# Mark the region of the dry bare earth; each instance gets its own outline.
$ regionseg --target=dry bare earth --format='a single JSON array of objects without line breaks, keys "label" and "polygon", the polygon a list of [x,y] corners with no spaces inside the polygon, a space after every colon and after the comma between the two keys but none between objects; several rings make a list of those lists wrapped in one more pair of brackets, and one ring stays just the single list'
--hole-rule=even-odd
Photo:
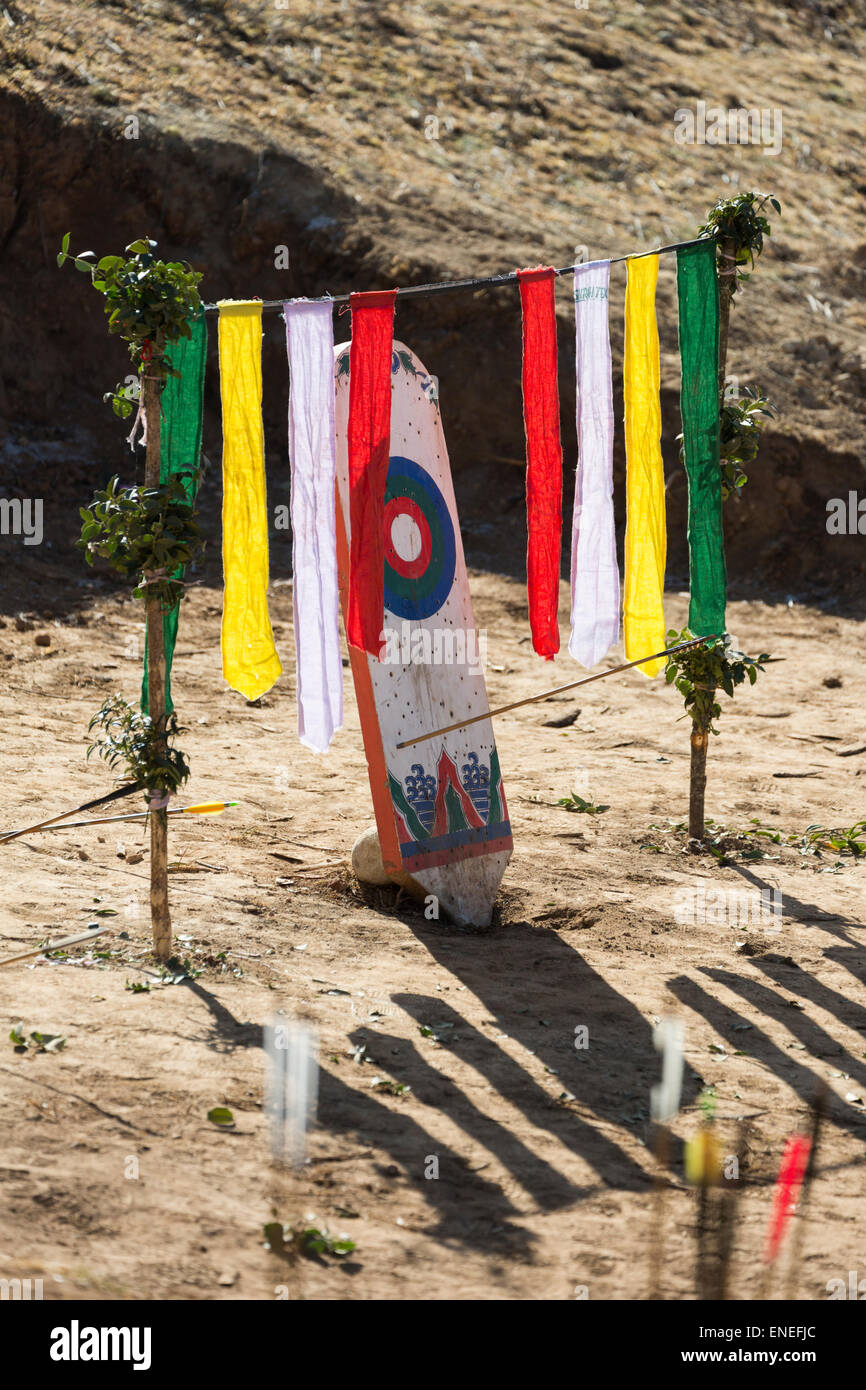
[{"label": "dry bare earth", "polygon": [[[49,1296],[271,1298],[278,1286],[320,1297],[569,1297],[583,1284],[593,1298],[644,1296],[651,1165],[645,1147],[653,1019],[677,1009],[686,1020],[690,1067],[680,1138],[695,1129],[699,1088],[715,1084],[727,1144],[741,1115],[751,1116],[732,1294],[753,1295],[771,1184],[783,1145],[822,1076],[835,1096],[807,1231],[801,1295],[823,1298],[827,1279],[863,1269],[862,1166],[865,1019],[861,868],[794,852],[736,869],[686,857],[649,825],[686,808],[687,738],[674,695],[634,674],[580,692],[576,724],[559,732],[543,722],[575,707],[570,699],[505,716],[497,732],[517,844],[495,933],[481,937],[428,921],[389,894],[364,902],[341,870],[309,875],[301,867],[342,857],[371,817],[355,706],[329,760],[316,760],[296,744],[290,589],[276,580],[272,603],[286,675],[257,709],[221,689],[217,648],[220,600],[213,558],[184,613],[174,684],[194,770],[190,799],[236,795],[244,805],[220,823],[184,822],[171,841],[201,872],[173,874],[175,931],[202,973],[193,983],[128,993],[125,981],[147,981],[146,859],[132,864],[137,831],[63,832],[3,847],[3,954],[96,919],[119,924],[111,958],[0,971],[0,1019],[67,1035],[64,1053],[21,1057],[2,1042],[0,1270],[46,1277]],[[98,415],[98,396],[126,370],[91,289],[52,261],[62,232],[106,252],[145,230],[204,270],[206,294],[304,295],[571,259],[578,244],[595,256],[688,236],[720,191],[772,185],[786,211],[735,322],[729,370],[765,386],[781,409],[761,466],[727,528],[732,582],[741,593],[785,585],[824,607],[736,603],[728,620],[744,647],[786,657],[737,702],[712,750],[710,812],[730,825],[850,824],[863,815],[861,738],[863,625],[830,612],[862,613],[862,541],[825,535],[825,500],[862,485],[864,196],[859,154],[863,40],[849,5],[607,6],[317,5],[19,2],[5,5],[0,132],[0,430],[8,430],[0,482],[15,496],[46,482],[46,545],[24,554],[17,540],[3,568],[0,715],[4,826],[104,791],[105,773],[83,761],[85,723],[108,690],[137,693],[141,611],[82,579],[80,556],[70,556],[79,504],[120,465],[116,428]],[[519,321],[512,292],[400,304],[400,332],[439,377],[461,513],[479,570],[518,572],[523,544],[519,371]],[[322,1035],[321,1123],[305,1175],[277,1195],[281,1215],[349,1232],[359,1247],[351,1260],[288,1270],[262,1247],[272,1196],[263,1113],[261,1027],[277,1007],[315,1021]],[[475,572],[476,617],[490,635],[490,700],[502,702],[575,670],[566,657],[551,671],[529,655],[522,584]],[[697,101],[783,109],[783,152],[675,145],[672,113]],[[779,883],[785,912],[780,935],[673,921],[674,894],[696,882],[724,887]],[[673,269],[666,263],[659,293],[672,573],[684,571],[683,487],[676,460],[678,374]],[[272,503],[286,487],[284,357],[266,344],[265,404]],[[676,1165],[665,1295],[691,1296],[694,1208]],[[573,466],[569,293],[562,283],[561,385],[568,474]],[[589,819],[551,805],[581,777],[608,812]],[[218,460],[216,374],[210,374],[207,452]],[[234,1109],[237,1132],[216,1132],[205,1115],[218,1102]],[[272,536],[272,575],[287,575],[285,536]],[[377,1075],[412,1088],[398,1097],[370,1084]],[[291,271],[274,269],[275,244],[291,246]],[[211,538],[219,498],[209,484],[204,497]],[[669,596],[668,620],[684,622],[685,600]],[[140,118],[139,140],[123,138],[128,115]],[[589,1027],[590,1049],[573,1048],[578,1025]]]},{"label": "dry bare earth", "polygon": [[[517,847],[503,886],[500,924],[487,936],[428,921],[389,891],[364,902],[341,869],[305,874],[300,867],[343,858],[371,816],[355,703],[330,757],[318,761],[296,743],[290,588],[278,586],[271,602],[288,673],[258,707],[218,692],[218,593],[193,590],[182,625],[175,684],[194,770],[190,799],[238,796],[243,806],[218,822],[186,822],[172,831],[173,855],[201,872],[171,875],[178,949],[203,971],[193,982],[132,994],[124,982],[149,981],[146,863],[127,862],[142,834],[127,827],[49,834],[3,847],[2,954],[99,919],[115,924],[111,957],[11,967],[0,972],[0,1020],[67,1036],[63,1053],[20,1056],[3,1043],[0,1268],[10,1276],[44,1276],[47,1297],[271,1298],[282,1288],[314,1298],[570,1298],[581,1284],[593,1299],[646,1296],[651,1160],[645,1147],[649,1088],[659,1072],[651,1041],[653,1019],[675,1012],[687,1022],[686,1095],[677,1135],[695,1131],[701,1086],[716,1087],[724,1144],[732,1146],[738,1117],[749,1117],[732,1296],[754,1297],[771,1186],[786,1135],[802,1124],[817,1077],[828,1080],[832,1108],[806,1233],[799,1295],[822,1299],[827,1281],[861,1268],[866,1008],[862,872],[850,859],[810,858],[769,844],[770,859],[731,868],[688,856],[650,825],[684,810],[687,790],[687,738],[675,694],[633,672],[580,692],[577,722],[561,731],[544,723],[575,708],[571,696],[502,717],[497,732]],[[713,744],[709,811],[728,826],[850,824],[862,814],[864,753],[839,756],[855,742],[865,695],[863,627],[806,610],[737,604],[729,619],[742,644],[786,657],[725,714],[723,736]],[[4,827],[100,791],[106,778],[83,758],[83,723],[108,689],[136,690],[138,613],[129,602],[106,598],[84,608],[84,625],[49,625],[51,648],[7,624],[0,752],[5,770]],[[316,1023],[323,1047],[320,1119],[307,1169],[276,1192],[280,1216],[348,1233],[358,1244],[351,1258],[286,1268],[262,1244],[273,1195],[262,1101],[262,1026],[278,1007]],[[522,586],[477,572],[472,579],[479,625],[489,630],[492,702],[542,688],[552,671],[529,653]],[[777,931],[674,922],[675,894],[694,887],[779,886],[785,911]],[[670,1191],[665,1296],[691,1297],[695,1208],[677,1157]],[[577,781],[610,810],[595,817],[569,814],[553,804]],[[219,1103],[234,1110],[236,1132],[217,1132],[205,1117]],[[372,1084],[377,1076],[412,1088],[398,1097]],[[668,619],[683,622],[685,598],[669,595]],[[574,1049],[576,1026],[589,1028],[589,1049]]]}]

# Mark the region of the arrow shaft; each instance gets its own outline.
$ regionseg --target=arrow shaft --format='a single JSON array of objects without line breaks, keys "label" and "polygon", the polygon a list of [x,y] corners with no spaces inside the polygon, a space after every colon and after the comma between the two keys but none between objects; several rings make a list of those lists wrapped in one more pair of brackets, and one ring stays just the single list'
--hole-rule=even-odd
[{"label": "arrow shaft", "polygon": [[[75,821],[65,821],[61,824],[48,823],[15,833],[21,836],[38,831],[76,828],[80,827],[141,820],[146,821],[149,811],[140,811],[116,816],[84,819]],[[217,814],[226,808],[223,804],[218,807],[212,805],[199,807],[173,808],[165,813],[170,816],[185,814]]]},{"label": "arrow shaft", "polygon": [[398,743],[396,747],[401,749],[474,724],[534,702],[539,702],[557,694],[587,685],[641,665],[647,662],[690,650],[717,639],[721,634],[715,634],[680,644],[674,647],[627,662],[605,671],[545,691],[510,703],[489,711]]},{"label": "arrow shaft", "polygon": [[90,801],[29,827],[0,836],[0,843],[4,843],[52,825],[84,810],[92,809],[128,795],[140,789],[139,784],[130,784],[104,796]]},{"label": "arrow shaft", "polygon": [[102,926],[88,930],[84,933],[65,938],[2,960],[0,960],[0,967],[4,966],[45,953],[93,939],[105,932],[111,930],[111,926]]}]

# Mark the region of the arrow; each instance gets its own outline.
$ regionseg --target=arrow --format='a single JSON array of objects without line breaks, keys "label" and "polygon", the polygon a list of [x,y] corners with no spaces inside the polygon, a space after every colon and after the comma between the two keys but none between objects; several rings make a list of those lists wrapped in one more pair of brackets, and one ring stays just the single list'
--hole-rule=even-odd
[{"label": "arrow", "polygon": [[[128,821],[145,820],[149,814],[148,810],[111,817],[93,818],[76,821],[68,821],[61,824],[48,824],[31,827],[29,831],[16,832],[17,835],[22,835],[40,830],[63,829]],[[239,801],[205,803],[187,807],[168,810],[167,815],[194,814],[218,814],[228,808],[238,806]]]},{"label": "arrow", "polygon": [[0,960],[0,967],[62,948],[90,940],[101,934],[114,928],[110,926],[99,926],[90,929],[84,933],[65,938],[2,960]]},{"label": "arrow", "polygon": [[124,797],[140,789],[140,784],[136,783],[125,786],[100,798],[90,801],[29,827],[0,836],[0,843],[6,842],[52,825],[82,811],[98,807],[119,798]]},{"label": "arrow", "polygon": [[651,661],[693,649],[721,638],[722,634],[714,634],[685,642],[671,648],[627,662],[610,669],[505,705],[473,717],[397,743],[397,749],[408,747],[515,709],[527,704],[544,700],[554,695],[586,685]]}]

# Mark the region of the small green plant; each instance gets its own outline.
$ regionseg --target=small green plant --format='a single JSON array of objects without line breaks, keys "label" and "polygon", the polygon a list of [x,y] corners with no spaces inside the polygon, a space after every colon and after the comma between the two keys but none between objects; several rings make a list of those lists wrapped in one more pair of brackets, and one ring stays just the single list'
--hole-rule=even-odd
[{"label": "small green plant", "polygon": [[[709,734],[719,734],[714,722],[721,717],[722,709],[716,697],[720,689],[732,699],[736,688],[747,681],[753,686],[769,657],[765,652],[754,659],[734,648],[731,637],[726,634],[691,649],[667,657],[665,672],[666,683],[675,685],[684,700],[685,713],[692,721],[691,739],[689,837],[697,842],[705,839],[704,805],[706,781],[706,762]],[[687,628],[680,632],[670,630],[665,643],[670,647],[694,640],[695,635]]]},{"label": "small green plant", "polygon": [[356,1243],[350,1239],[332,1237],[326,1229],[308,1227],[293,1232],[294,1243],[301,1254],[308,1256],[327,1254],[337,1257],[343,1257],[353,1252],[356,1248]]},{"label": "small green plant", "polygon": [[744,191],[731,197],[720,199],[708,213],[706,222],[697,230],[699,235],[712,236],[716,243],[719,296],[718,386],[721,435],[721,460],[723,500],[743,487],[746,480],[743,465],[754,461],[757,452],[758,436],[772,410],[767,401],[755,391],[744,388],[742,401],[726,401],[726,369],[731,305],[736,294],[742,290],[754,270],[755,260],[762,253],[765,237],[771,236],[771,227],[765,212],[769,207],[781,215],[781,205],[774,196],[753,191]]},{"label": "small green plant", "polygon": [[[771,847],[796,851],[802,859],[822,860],[822,851],[858,859],[866,857],[866,820],[845,828],[828,828],[815,824],[808,826],[805,831],[792,832],[775,826],[763,826],[758,817],[751,817],[748,827],[729,827],[706,816],[703,846],[723,866],[739,860],[744,862],[782,858],[781,854],[771,852]],[[677,837],[688,830],[688,822],[669,818],[664,824],[651,823],[648,829]],[[661,845],[644,843],[641,847],[661,852]]]},{"label": "small green plant", "polygon": [[124,988],[128,991],[137,994],[151,992],[151,985],[147,982],[139,982],[135,981],[131,982],[127,978]]},{"label": "small green plant", "polygon": [[186,758],[182,751],[171,746],[171,739],[182,733],[174,713],[165,717],[164,726],[160,729],[153,720],[118,694],[109,697],[90,721],[88,731],[98,728],[102,731],[88,748],[88,758],[95,752],[113,769],[121,766],[126,777],[144,789],[165,794],[177,792],[189,777],[190,771]]},{"label": "small green plant", "polygon": [[697,1103],[700,1108],[705,1123],[710,1123],[714,1118],[717,1106],[717,1095],[715,1087],[711,1085],[703,1088],[697,1098]]},{"label": "small green plant", "polygon": [[[96,256],[92,251],[70,254],[70,233],[64,234],[57,260],[58,268],[70,261],[79,272],[89,274],[94,289],[102,295],[110,333],[124,339],[139,378],[118,386],[104,397],[120,417],[128,417],[136,400],[146,433],[145,488],[120,489],[116,478],[83,514],[82,545],[90,564],[96,555],[106,559],[122,574],[136,577],[136,596],[144,597],[148,652],[146,704],[154,722],[138,724],[119,707],[99,713],[96,723],[105,719],[112,729],[101,750],[111,764],[126,761],[143,772],[151,789],[174,790],[189,772],[184,758],[168,746],[173,726],[166,718],[165,613],[175,607],[184,590],[178,572],[201,544],[182,478],[161,484],[161,395],[167,378],[181,375],[170,360],[171,345],[192,337],[192,324],[203,312],[198,286],[202,275],[184,262],[158,259],[154,240],[143,237],[127,245],[123,255]],[[164,806],[153,807],[150,822],[150,897],[154,952],[158,960],[167,960],[172,952],[167,872],[167,818]]]},{"label": "small green plant", "polygon": [[775,409],[766,397],[747,386],[739,400],[724,400],[720,410],[720,462],[722,478],[722,501],[726,500],[745,486],[748,480],[745,468],[753,464],[757,456],[762,432],[768,421],[775,416]]},{"label": "small green plant", "polygon": [[[747,680],[754,685],[770,656],[765,653],[754,659],[735,649],[730,634],[725,635],[693,649],[668,656],[665,671],[666,683],[674,684],[684,699],[685,711],[696,722],[713,734],[719,734],[712,721],[720,718],[722,711],[715,697],[716,690],[721,689],[732,699],[736,687]],[[667,647],[695,640],[695,635],[687,628],[678,633],[674,628],[667,633]]]},{"label": "small green plant", "polygon": [[25,1037],[23,1020],[12,1026],[9,1036],[16,1052],[25,1052],[29,1050],[37,1052],[58,1052],[65,1048],[67,1040],[64,1036],[44,1033],[34,1030]]},{"label": "small green plant", "polygon": [[610,809],[609,805],[597,804],[590,800],[585,799],[573,790],[568,796],[559,798],[556,804],[569,812],[578,813],[583,813],[594,816],[605,812]]},{"label": "small green plant", "polygon": [[[707,220],[698,230],[698,234],[716,237],[718,247],[719,269],[731,282],[730,291],[732,297],[749,278],[754,268],[755,258],[762,253],[764,237],[771,235],[771,226],[763,211],[767,204],[780,216],[782,206],[773,195],[749,190],[730,197],[719,199],[707,215]],[[736,267],[736,275],[729,273]]]},{"label": "small green plant", "polygon": [[105,559],[118,574],[137,582],[132,596],[143,599],[151,592],[157,595],[165,612],[171,611],[182,597],[184,586],[176,574],[203,550],[203,541],[184,484],[185,475],[177,474],[157,489],[137,486],[122,488],[116,475],[104,490],[97,492],[89,508],[81,508],[82,530],[78,546],[84,550],[87,563],[92,565],[96,557]]},{"label": "small green plant", "polygon": [[809,844],[821,849],[827,849],[843,855],[848,854],[855,858],[863,857],[866,853],[866,819],[848,828],[829,829],[816,825],[808,825],[804,837]]},{"label": "small green plant", "polygon": [[396,1096],[401,1096],[409,1094],[412,1088],[408,1085],[400,1083],[388,1078],[384,1078],[376,1076],[370,1082],[370,1087],[378,1091]]},{"label": "small green plant", "polygon": [[208,1112],[207,1117],[211,1123],[220,1128],[235,1128],[235,1122],[233,1114],[228,1107],[222,1106],[212,1107]]},{"label": "small green plant", "polygon": [[311,1258],[316,1258],[324,1254],[340,1258],[352,1253],[356,1248],[356,1243],[346,1237],[332,1237],[327,1230],[314,1227],[289,1227],[276,1219],[264,1224],[263,1230],[267,1247],[276,1255],[291,1260],[298,1254]]},{"label": "small green plant", "polygon": [[[70,233],[65,233],[57,258],[59,268],[69,259],[80,272],[90,274],[93,287],[103,295],[110,333],[121,335],[128,344],[131,358],[138,368],[149,365],[159,376],[178,375],[165,356],[165,344],[190,337],[189,318],[200,311],[202,302],[197,288],[203,276],[184,262],[164,262],[153,255],[157,242],[143,237],[125,247],[125,256],[109,255],[98,260],[92,251],[69,253]],[[128,415],[132,407],[128,394],[118,388],[109,398],[118,414]]]},{"label": "small green plant", "polygon": [[203,968],[195,967],[187,956],[182,962],[178,957],[174,956],[160,966],[160,980],[163,985],[177,985],[193,979],[199,978],[203,973]]}]

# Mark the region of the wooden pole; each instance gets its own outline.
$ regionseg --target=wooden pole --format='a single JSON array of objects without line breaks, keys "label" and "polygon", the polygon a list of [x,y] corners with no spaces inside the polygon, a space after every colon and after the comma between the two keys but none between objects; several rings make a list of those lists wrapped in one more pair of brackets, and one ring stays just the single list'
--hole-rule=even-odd
[{"label": "wooden pole", "polygon": [[720,241],[718,250],[720,263],[719,276],[719,338],[718,381],[720,410],[724,403],[726,376],[726,363],[728,342],[730,310],[734,291],[737,271],[734,256],[734,243],[732,239],[727,238]]},{"label": "wooden pole", "polygon": [[708,730],[693,723],[690,741],[689,824],[688,828],[689,838],[695,840],[703,840],[705,833],[705,810],[706,764],[709,736]]},{"label": "wooden pole", "polygon": [[[172,950],[171,927],[168,894],[167,814],[165,809],[155,809],[150,815],[150,896],[154,954],[157,960],[168,961]],[[162,602],[156,588],[149,585],[145,602],[148,657],[147,667],[148,713],[157,731],[157,755],[166,750],[165,661]],[[153,366],[147,363],[143,377],[144,406],[147,434],[145,472],[145,487],[160,487],[161,445],[160,438],[161,416],[160,399],[163,381],[153,374]]]}]

